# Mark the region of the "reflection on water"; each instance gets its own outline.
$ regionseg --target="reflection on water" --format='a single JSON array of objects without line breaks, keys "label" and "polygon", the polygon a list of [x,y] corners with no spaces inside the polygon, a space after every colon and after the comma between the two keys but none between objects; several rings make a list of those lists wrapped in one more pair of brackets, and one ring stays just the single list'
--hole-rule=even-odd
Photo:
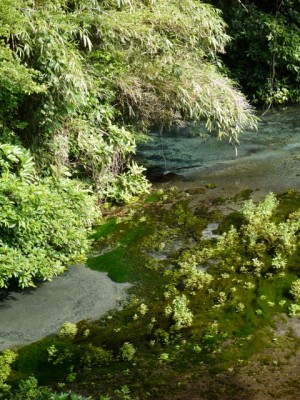
[{"label": "reflection on water", "polygon": [[166,171],[176,172],[183,176],[191,178],[192,174],[196,176],[204,172],[219,170],[227,164],[239,163],[246,160],[273,158],[279,153],[287,151],[294,151],[300,149],[300,106],[296,105],[269,112],[265,115],[261,117],[257,131],[244,132],[240,138],[240,144],[237,149],[232,145],[225,141],[220,141],[215,137],[208,136],[203,126],[201,126],[197,129],[186,128],[171,132],[166,132],[162,134],[156,133],[151,133],[151,141],[140,146],[138,153],[138,159],[148,167],[154,167],[162,173]]}]

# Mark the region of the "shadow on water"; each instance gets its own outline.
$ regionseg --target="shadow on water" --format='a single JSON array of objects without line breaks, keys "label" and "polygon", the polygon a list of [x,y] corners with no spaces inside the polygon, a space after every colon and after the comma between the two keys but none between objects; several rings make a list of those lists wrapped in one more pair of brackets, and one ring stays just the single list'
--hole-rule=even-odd
[{"label": "shadow on water", "polygon": [[236,147],[229,143],[225,140],[221,141],[217,139],[216,135],[208,135],[203,124],[197,125],[189,125],[183,128],[161,133],[157,132],[152,132],[150,136],[150,141],[138,147],[137,156],[137,160],[147,167],[150,171],[154,169],[160,169],[162,174],[166,172],[179,174],[185,176],[184,169],[189,170],[186,174],[191,174],[191,170],[195,168],[195,175],[198,175],[202,170],[205,174],[208,166],[212,170],[218,167],[220,163],[237,163],[242,162],[260,157],[268,157],[272,156],[272,151],[276,153],[298,148],[300,140],[300,105],[293,105],[281,109],[272,110],[265,115],[261,117],[257,131],[247,131],[240,135],[240,144]]},{"label": "shadow on water", "polygon": [[155,183],[174,182],[182,178],[180,175],[174,172],[169,172],[158,166],[156,167],[148,168],[147,171],[146,175],[150,182]]},{"label": "shadow on water", "polygon": [[36,289],[41,286],[45,282],[41,279],[35,279],[34,282],[34,287],[27,288],[23,288],[19,287],[18,282],[18,280],[13,278],[14,279],[11,279],[7,288],[0,288],[0,308],[2,307],[6,307],[7,305],[5,302],[9,300],[13,300],[17,301],[19,300],[16,295],[20,295],[24,296],[29,295],[33,295]]}]

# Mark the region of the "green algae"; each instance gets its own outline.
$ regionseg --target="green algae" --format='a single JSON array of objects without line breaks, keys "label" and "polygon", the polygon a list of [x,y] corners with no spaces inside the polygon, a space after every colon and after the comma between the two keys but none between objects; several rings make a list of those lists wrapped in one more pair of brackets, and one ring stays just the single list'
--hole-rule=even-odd
[{"label": "green algae", "polygon": [[[288,260],[286,275],[252,276],[239,270],[237,261],[232,271],[215,259],[204,267],[213,278],[212,282],[194,290],[188,284],[191,274],[197,273],[201,266],[196,263],[196,270],[189,267],[182,273],[182,265],[193,265],[193,259],[205,249],[213,249],[216,241],[203,241],[201,234],[204,227],[216,217],[215,213],[210,213],[205,206],[197,208],[196,212],[191,211],[187,200],[173,199],[173,205],[169,200],[164,203],[147,202],[137,205],[135,212],[131,210],[120,219],[110,219],[95,232],[95,252],[99,251],[98,255],[89,258],[88,267],[107,272],[112,279],[118,282],[134,282],[130,297],[122,310],[96,322],[81,322],[76,337],[62,340],[55,338],[48,339],[20,350],[18,363],[15,367],[16,376],[35,374],[43,382],[66,381],[70,371],[77,371],[76,386],[79,390],[86,390],[85,381],[92,379],[99,392],[112,394],[123,385],[132,384],[137,395],[144,387],[154,394],[154,387],[163,383],[169,377],[192,368],[195,373],[200,372],[204,364],[209,371],[222,371],[237,367],[252,355],[263,350],[272,335],[270,330],[274,325],[273,319],[275,314],[288,312],[288,307],[292,300],[289,292],[291,284],[299,275],[300,269],[299,248]],[[172,307],[177,295],[186,295],[189,300],[188,308],[193,312],[193,323],[176,331],[172,314],[166,315],[166,306]],[[299,197],[289,194],[280,197],[280,204],[273,217],[276,222],[285,220],[289,214],[298,209]],[[220,225],[219,234],[227,233],[233,225],[240,233],[246,222],[244,216],[238,211],[223,218]],[[136,351],[133,364],[122,360],[119,352],[125,342],[132,344]],[[48,359],[49,349],[52,345],[56,345],[63,356],[57,372],[53,373],[53,361]],[[91,346],[111,352],[111,360],[91,362]],[[253,255],[241,243],[237,250],[244,259]],[[222,256],[230,262],[235,262],[230,245]],[[227,295],[223,304],[220,298],[220,293]],[[269,261],[267,252],[265,262]],[[124,377],[121,371],[127,371]]]},{"label": "green algae", "polygon": [[97,241],[98,240],[101,238],[104,238],[109,236],[116,230],[117,224],[117,218],[115,217],[108,219],[104,224],[97,227],[94,227],[93,232],[90,236],[90,239]]},{"label": "green algae", "polygon": [[[100,254],[96,256],[88,258],[87,265],[89,268],[103,272],[107,272],[109,277],[114,281],[120,283],[131,281],[135,281],[136,272],[135,267],[142,261],[138,250],[143,238],[149,236],[153,231],[154,227],[149,224],[144,222],[128,224],[127,222],[118,224],[114,223],[110,223],[111,219],[110,218],[108,228],[104,232],[110,232],[111,236],[109,246],[115,247],[111,251],[107,251],[105,247],[99,250]],[[95,239],[103,239],[108,235],[103,236],[103,227],[101,227],[95,232]],[[103,226],[107,228],[107,223]],[[103,247],[103,241],[101,243]]]},{"label": "green algae", "polygon": [[233,226],[238,229],[240,229],[243,224],[245,223],[245,219],[241,212],[237,211],[235,211],[225,216],[220,223],[218,228],[216,229],[216,233],[219,234],[224,234],[222,233],[227,232],[230,230],[231,226]]},{"label": "green algae", "polygon": [[119,248],[110,252],[88,259],[87,266],[92,269],[103,272],[107,272],[109,277],[114,281],[120,283],[124,283],[130,281],[130,276],[131,264],[132,260],[125,255],[123,249]]},{"label": "green algae", "polygon": [[279,201],[279,205],[277,209],[275,215],[279,218],[277,219],[283,218],[287,218],[289,214],[290,214],[296,211],[300,208],[300,194],[299,194],[293,190],[289,191],[277,196],[277,197]]},{"label": "green algae", "polygon": [[251,193],[252,195],[253,191],[254,190],[246,189],[242,191],[241,191],[235,195],[232,199],[233,202],[238,202],[248,200],[251,198]]}]

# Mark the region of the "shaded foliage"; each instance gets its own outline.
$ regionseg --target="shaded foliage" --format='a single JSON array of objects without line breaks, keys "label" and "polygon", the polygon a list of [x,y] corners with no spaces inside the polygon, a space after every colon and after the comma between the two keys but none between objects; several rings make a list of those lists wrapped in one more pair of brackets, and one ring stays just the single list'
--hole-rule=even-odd
[{"label": "shaded foliage", "polygon": [[228,32],[234,39],[229,43],[224,60],[232,77],[237,80],[251,97],[253,102],[269,105],[273,103],[298,102],[300,98],[299,82],[300,62],[299,50],[300,42],[300,3],[295,0],[271,1],[255,1],[247,0],[216,1],[212,0],[211,3],[222,9],[224,18],[229,26]]}]

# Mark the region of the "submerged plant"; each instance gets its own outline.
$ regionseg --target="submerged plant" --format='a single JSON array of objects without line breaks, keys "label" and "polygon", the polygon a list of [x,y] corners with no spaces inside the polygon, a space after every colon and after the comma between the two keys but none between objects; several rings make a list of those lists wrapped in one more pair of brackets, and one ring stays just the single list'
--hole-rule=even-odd
[{"label": "submerged plant", "polygon": [[[276,312],[286,312],[292,317],[300,316],[300,279],[296,278],[296,264],[299,239],[299,212],[281,216],[276,197],[270,193],[258,206],[250,201],[245,204],[236,225],[232,226],[217,239],[203,240],[201,230],[194,229],[197,224],[200,228],[211,221],[191,212],[179,198],[177,206],[163,203],[161,199],[155,204],[147,202],[132,207],[119,218],[117,223],[110,222],[99,228],[98,243],[103,254],[93,259],[102,269],[105,260],[120,272],[127,269],[129,278],[135,285],[130,289],[132,293],[123,310],[110,315],[95,323],[80,323],[75,337],[66,335],[56,338],[46,350],[47,365],[62,369],[65,381],[76,379],[75,383],[87,390],[85,384],[92,375],[101,377],[97,383],[100,393],[104,384],[110,388],[107,394],[115,396],[119,388],[130,382],[133,398],[142,376],[148,387],[153,384],[152,377],[163,380],[166,367],[171,370],[193,367],[196,371],[199,365],[226,365],[231,368],[263,345],[261,337],[267,334],[262,331],[271,321]],[[163,257],[159,257],[162,250]]]}]

